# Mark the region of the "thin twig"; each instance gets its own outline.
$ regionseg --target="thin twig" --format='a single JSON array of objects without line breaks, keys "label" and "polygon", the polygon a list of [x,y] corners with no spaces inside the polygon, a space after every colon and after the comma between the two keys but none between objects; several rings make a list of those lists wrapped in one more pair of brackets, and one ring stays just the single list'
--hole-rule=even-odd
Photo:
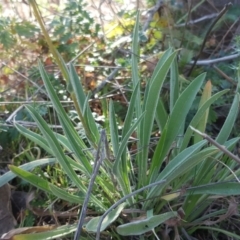
[{"label": "thin twig", "polygon": [[237,84],[232,78],[227,75],[222,71],[215,65],[213,65],[213,68],[223,77],[230,83],[234,85],[235,86],[237,86]]},{"label": "thin twig", "polygon": [[[33,122],[25,121],[16,121],[15,119],[15,115],[12,120],[11,121],[11,122],[4,124],[5,123],[0,123],[0,126],[15,127],[15,124],[18,124],[25,127],[25,128],[29,127],[27,128],[38,128],[38,127],[37,123]],[[63,129],[62,125],[56,125],[48,124],[48,127],[54,129]],[[78,129],[76,128],[75,128],[76,130]]]},{"label": "thin twig", "polygon": [[240,160],[237,156],[232,153],[227,149],[226,148],[226,147],[220,144],[213,139],[209,136],[207,134],[203,133],[196,129],[191,126],[190,127],[191,129],[198,134],[204,138],[209,142],[215,146],[224,153],[234,160],[238,163],[240,164]]},{"label": "thin twig", "polygon": [[129,105],[129,103],[125,94],[124,87],[125,86],[121,86],[117,80],[115,79],[117,89],[119,90],[123,98],[127,105]]},{"label": "thin twig", "polygon": [[13,120],[19,111],[21,111],[24,107],[24,105],[19,106],[11,115],[10,113],[10,116],[6,119],[6,123],[12,123]]},{"label": "thin twig", "polygon": [[[169,194],[173,194],[180,193],[180,195],[186,194],[184,193],[191,191],[195,191],[195,190],[203,187],[210,186],[220,185],[226,183],[235,183],[231,180],[228,181],[218,182],[210,183],[202,185],[192,187],[184,188],[184,192],[183,194],[183,190],[182,188],[179,190],[174,191],[165,195],[163,196],[166,196]],[[159,198],[164,197],[161,195],[156,195],[158,196],[151,197],[146,199],[140,200],[137,202],[127,207],[131,208],[135,205],[137,206],[142,203],[145,202],[155,199],[161,199]]]},{"label": "thin twig", "polygon": [[201,66],[214,64],[217,63],[221,62],[235,59],[239,57],[240,57],[240,53],[235,53],[237,54],[234,54],[227,56],[219,58],[213,59],[199,60],[195,63],[196,62],[194,61],[190,61],[189,64],[193,64]]},{"label": "thin twig", "polygon": [[91,43],[80,52],[71,60],[67,63],[67,65],[74,62],[74,61],[84,53],[91,47],[93,47],[91,46],[95,43],[93,42]]},{"label": "thin twig", "polygon": [[188,21],[185,23],[174,25],[175,28],[179,28],[188,26],[196,24],[200,22],[208,20],[214,18],[218,16],[218,13],[213,13],[215,14],[206,15],[200,18],[194,20]]},{"label": "thin twig", "polygon": [[232,174],[236,180],[236,181],[240,183],[240,181],[238,177],[231,168],[232,167],[230,167],[226,164],[219,160],[216,160],[220,163],[218,164],[221,164],[229,170]]},{"label": "thin twig", "polygon": [[119,205],[125,201],[129,198],[146,189],[163,183],[167,181],[165,180],[162,180],[155,182],[141,188],[125,196],[119,200],[114,204],[100,217],[97,229],[96,240],[99,240],[100,238],[100,236],[101,226],[104,219],[109,213]]},{"label": "thin twig", "polygon": [[217,17],[210,26],[206,34],[203,42],[200,49],[199,53],[195,59],[192,66],[189,71],[187,75],[188,76],[190,76],[193,70],[196,65],[196,63],[198,60],[204,48],[207,41],[208,37],[211,32],[213,28],[216,24],[227,11],[228,9],[228,8],[233,4],[229,3],[224,6],[224,7],[220,12]]},{"label": "thin twig", "polygon": [[221,40],[218,44],[214,50],[211,54],[212,57],[219,49],[222,45],[222,44],[228,35],[230,31],[231,32],[234,26],[239,23],[240,18],[238,18],[230,27],[224,35]]},{"label": "thin twig", "polygon": [[[91,43],[80,52],[71,60],[66,64],[68,66],[72,63],[73,64],[77,58],[78,58],[84,53],[91,47],[93,47],[91,46],[95,43],[93,42]],[[61,70],[60,70],[54,74],[54,76],[58,76],[61,72]]]},{"label": "thin twig", "polygon": [[[7,67],[12,70],[12,71],[16,73],[22,77],[26,80],[30,82],[34,86],[38,89],[37,90],[36,92],[40,91],[47,96],[46,92],[42,89],[43,87],[44,86],[40,86],[36,83],[30,79],[25,76],[25,75],[18,71],[13,68],[10,68],[12,67],[6,64],[7,63],[2,62],[2,66],[3,65]],[[30,100],[32,99],[35,94],[36,96],[36,93],[34,93],[34,95],[30,98],[28,99]],[[1,94],[9,90],[11,89],[8,89],[3,92],[1,92]],[[22,81],[17,84],[21,84],[23,80]]]},{"label": "thin twig", "polygon": [[74,238],[74,240],[79,240],[81,233],[82,227],[84,223],[85,215],[86,217],[88,203],[90,198],[93,186],[100,167],[102,162],[105,158],[105,152],[103,149],[102,144],[104,144],[106,140],[106,134],[105,130],[102,130],[101,134],[100,139],[97,150],[95,161],[93,168],[93,171],[88,188],[84,202],[82,208],[77,227]]},{"label": "thin twig", "polygon": [[115,69],[114,69],[108,77],[99,85],[93,90],[91,95],[93,96],[103,88],[107,83],[109,81],[113,80],[115,76],[121,68],[117,68]]}]

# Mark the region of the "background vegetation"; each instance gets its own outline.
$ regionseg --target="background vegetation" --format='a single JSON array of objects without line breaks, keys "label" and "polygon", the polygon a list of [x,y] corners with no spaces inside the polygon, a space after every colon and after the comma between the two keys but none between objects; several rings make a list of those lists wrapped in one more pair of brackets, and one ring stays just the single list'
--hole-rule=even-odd
[{"label": "background vegetation", "polygon": [[[238,215],[239,175],[238,141],[239,123],[238,119],[240,70],[239,65],[239,4],[227,5],[216,3],[212,5],[204,1],[190,2],[181,1],[111,2],[92,3],[88,5],[76,0],[60,4],[41,2],[31,0],[27,3],[6,2],[2,5],[0,21],[1,95],[1,130],[0,134],[1,158],[0,194],[2,209],[8,220],[0,218],[1,234],[9,232],[3,239],[53,239],[57,238],[78,239],[239,239]],[[10,15],[11,6],[16,14]],[[13,189],[10,195],[8,182]]]}]

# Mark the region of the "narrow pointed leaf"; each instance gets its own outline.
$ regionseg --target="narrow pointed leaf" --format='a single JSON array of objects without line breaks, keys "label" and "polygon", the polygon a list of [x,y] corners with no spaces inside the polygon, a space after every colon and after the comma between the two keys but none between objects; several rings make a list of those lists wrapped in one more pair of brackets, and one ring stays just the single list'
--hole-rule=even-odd
[{"label": "narrow pointed leaf", "polygon": [[57,187],[45,180],[29,172],[12,165],[8,167],[13,173],[25,180],[31,184],[44,191],[50,193],[48,194],[53,194],[52,189],[54,189],[59,192],[63,200],[64,200],[75,203],[82,203],[83,199],[77,196],[72,195],[61,189]]},{"label": "narrow pointed leaf", "polygon": [[151,77],[148,93],[144,98],[144,106],[145,116],[142,122],[141,126],[140,143],[143,148],[139,155],[138,164],[139,173],[138,175],[142,177],[139,180],[139,186],[142,184],[146,184],[146,180],[147,178],[146,174],[147,168],[148,150],[148,146],[150,142],[150,138],[155,117],[157,105],[159,98],[160,93],[163,83],[173,61],[176,56],[177,52],[171,53],[171,48],[164,53],[164,54],[159,61],[154,71],[152,78]]},{"label": "narrow pointed leaf", "polygon": [[239,93],[237,93],[234,98],[232,105],[228,114],[227,118],[224,123],[216,139],[217,142],[221,144],[225,144],[224,143],[228,138],[230,134],[235,122],[238,115],[239,109]]},{"label": "narrow pointed leaf", "polygon": [[[204,88],[199,105],[199,108],[201,108],[204,104],[206,102],[211,98],[212,86],[211,81],[207,81],[207,82]],[[196,128],[197,129],[202,132],[205,132],[206,127],[208,119],[209,109],[208,107],[205,112],[199,121],[199,122]],[[196,134],[194,136],[194,143],[198,143],[197,142],[202,140],[202,137]]]},{"label": "narrow pointed leaf", "polygon": [[[37,167],[42,166],[53,164],[57,163],[57,162],[56,158],[47,158],[45,159],[41,159],[30,162],[22,165],[17,168],[19,168],[28,171],[30,171]],[[16,176],[17,175],[10,171],[7,172],[0,176],[0,187],[12,180],[12,179],[16,177]]]},{"label": "narrow pointed leaf", "polygon": [[[107,216],[103,221],[101,225],[101,230],[99,231],[104,231],[108,226],[116,220],[126,205],[126,203],[121,203],[117,208],[110,212]],[[85,227],[88,232],[97,232],[97,229],[100,217],[95,217],[88,222]]]},{"label": "narrow pointed leaf", "polygon": [[163,223],[171,218],[176,218],[177,216],[177,212],[168,212],[160,215],[156,215],[145,219],[143,220],[136,221],[118,226],[117,229],[118,234],[125,236],[140,235],[150,231],[156,227]]},{"label": "narrow pointed leaf", "polygon": [[[224,90],[220,92],[219,92],[214,95],[208,100],[199,108],[197,112],[194,116],[189,125],[195,128],[197,128],[196,127],[204,113],[213,103],[223,95],[229,91],[230,90]],[[185,131],[184,138],[182,144],[180,148],[180,152],[184,149],[186,148],[189,143],[191,137],[193,133],[193,130],[189,127],[188,126],[186,133]]]},{"label": "narrow pointed leaf", "polygon": [[191,82],[191,83],[184,91],[179,97],[177,101],[165,127],[163,131],[162,136],[159,141],[153,157],[151,166],[150,171],[150,175],[151,177],[156,168],[159,169],[166,155],[170,149],[173,143],[182,127],[185,122],[186,117],[191,107],[196,95],[198,92],[204,80],[206,74],[201,74],[201,75]]}]

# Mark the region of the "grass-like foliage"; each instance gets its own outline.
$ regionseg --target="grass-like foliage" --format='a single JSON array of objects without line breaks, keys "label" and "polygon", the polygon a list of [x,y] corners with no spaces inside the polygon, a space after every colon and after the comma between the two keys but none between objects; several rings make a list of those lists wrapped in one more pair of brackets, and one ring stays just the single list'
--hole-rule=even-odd
[{"label": "grass-like foliage", "polygon": [[[183,92],[179,92],[178,71],[176,56],[178,52],[171,49],[166,50],[160,59],[143,93],[140,91],[141,78],[138,67],[139,39],[139,20],[137,16],[132,41],[132,92],[124,122],[119,131],[113,103],[110,100],[106,113],[109,119],[106,123],[105,130],[99,131],[99,127],[95,121],[79,78],[73,65],[65,65],[61,57],[50,47],[66,81],[77,112],[81,121],[86,138],[81,138],[74,124],[70,119],[62,106],[43,66],[39,61],[39,68],[42,79],[63,130],[63,134],[54,132],[36,110],[30,106],[25,106],[40,129],[40,135],[18,124],[16,126],[20,133],[44,149],[52,159],[39,159],[21,167],[9,166],[11,172],[0,177],[1,186],[16,175],[40,189],[71,203],[79,203],[82,207],[79,224],[62,226],[48,232],[29,234],[26,239],[51,239],[66,235],[83,229],[80,239],[94,239],[95,233],[97,239],[106,239],[124,239],[128,236],[139,235],[139,239],[159,239],[166,234],[173,239],[178,239],[182,236],[188,239],[201,229],[210,229],[217,234],[221,233],[236,239],[240,237],[233,233],[222,229],[218,223],[237,213],[237,207],[232,198],[227,207],[226,203],[222,209],[217,208],[217,202],[221,198],[240,194],[240,189],[237,177],[239,170],[238,163],[230,158],[223,152],[193,131],[193,128],[205,133],[209,108],[218,99],[226,93],[227,89],[211,96],[211,83],[209,82],[203,87],[205,77],[204,73],[193,79]],[[69,179],[69,187],[77,189],[75,194],[52,184],[28,171],[37,166],[58,162]],[[239,138],[229,139],[239,109],[239,95],[237,92],[226,120],[215,140],[227,150],[232,150]],[[165,106],[160,97],[163,84],[169,73],[170,85],[169,106]],[[197,111],[191,121],[189,126],[186,126],[186,118],[197,94],[201,94],[201,100]],[[87,206],[100,214],[86,223],[85,219]],[[152,132],[158,127],[160,136],[152,150]],[[128,150],[131,143],[133,135],[137,151],[134,155]],[[79,239],[77,233],[75,239]]]}]

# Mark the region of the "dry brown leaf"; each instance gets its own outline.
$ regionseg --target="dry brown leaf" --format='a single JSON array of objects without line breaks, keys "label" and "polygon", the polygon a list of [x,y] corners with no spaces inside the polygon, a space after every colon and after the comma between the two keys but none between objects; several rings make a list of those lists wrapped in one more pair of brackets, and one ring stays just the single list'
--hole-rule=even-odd
[{"label": "dry brown leaf", "polygon": [[11,240],[15,235],[24,234],[37,233],[49,231],[56,228],[58,226],[54,225],[50,225],[52,226],[44,226],[30,227],[26,227],[22,228],[14,229],[10,231],[6,234],[3,235],[3,239],[2,237],[0,240]]},{"label": "dry brown leaf", "polygon": [[222,221],[226,219],[232,217],[230,216],[237,215],[238,213],[238,204],[233,197],[229,202],[229,204],[227,212],[224,214],[219,216],[217,220],[214,221],[208,220],[205,221],[202,223],[208,226],[213,225]]}]

